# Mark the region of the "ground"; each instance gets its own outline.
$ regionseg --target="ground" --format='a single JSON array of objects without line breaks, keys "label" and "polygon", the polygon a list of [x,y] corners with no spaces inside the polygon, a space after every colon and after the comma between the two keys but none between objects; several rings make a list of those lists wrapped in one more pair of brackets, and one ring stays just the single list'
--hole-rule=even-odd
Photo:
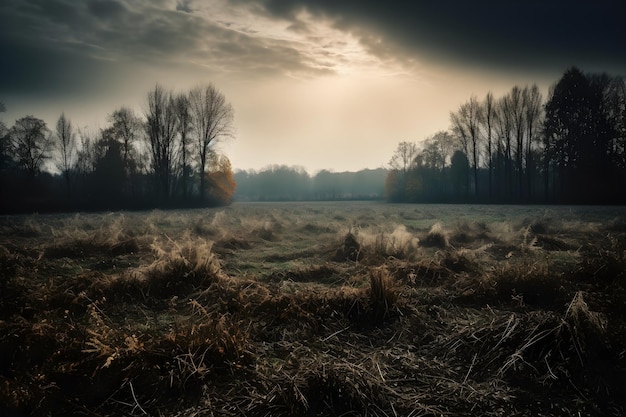
[{"label": "ground", "polygon": [[181,211],[11,216],[0,217],[0,416],[36,415],[289,416],[520,416],[623,415],[626,411],[626,209],[622,207],[577,207],[436,205],[400,205],[365,203],[237,203],[227,208]]}]

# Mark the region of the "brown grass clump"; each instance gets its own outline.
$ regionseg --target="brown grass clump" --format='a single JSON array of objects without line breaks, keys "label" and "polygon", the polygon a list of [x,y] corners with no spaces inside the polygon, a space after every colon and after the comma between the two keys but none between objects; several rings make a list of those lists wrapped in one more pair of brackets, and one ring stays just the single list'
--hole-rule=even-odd
[{"label": "brown grass clump", "polygon": [[340,275],[340,271],[331,265],[327,264],[323,264],[321,265],[316,265],[303,267],[294,269],[295,270],[274,271],[268,276],[268,280],[272,282],[282,282],[288,280],[296,282],[312,282],[328,284],[338,284],[343,282],[345,280]]},{"label": "brown grass clump", "polygon": [[398,294],[396,285],[393,278],[386,269],[380,268],[372,268],[370,272],[369,300],[374,320],[384,320],[393,316],[397,311],[397,306]]},{"label": "brown grass clump", "polygon": [[188,237],[181,242],[153,242],[152,249],[155,258],[152,263],[109,276],[91,273],[77,277],[78,289],[84,291],[92,299],[103,297],[120,301],[125,300],[141,301],[147,303],[168,299],[174,296],[182,296],[199,291],[219,281],[222,277],[221,265],[217,257],[211,251],[212,243],[201,239],[192,239]]},{"label": "brown grass clump", "polygon": [[118,221],[108,226],[104,226],[94,231],[84,232],[86,231],[75,229],[66,229],[53,233],[56,235],[53,244],[45,248],[44,255],[51,258],[81,258],[94,256],[103,258],[109,256],[117,256],[139,252],[140,248],[140,240],[129,231],[124,230],[120,221]]},{"label": "brown grass clump", "polygon": [[586,244],[583,248],[583,255],[580,269],[577,274],[581,279],[598,282],[605,285],[609,285],[622,288],[626,287],[626,241],[622,242],[614,236],[609,235],[606,241],[596,244]]},{"label": "brown grass clump", "polygon": [[168,297],[172,295],[180,295],[181,291],[188,293],[206,287],[219,280],[222,275],[220,262],[211,251],[213,243],[201,239],[195,240],[186,238],[182,243],[172,242],[168,245],[153,244],[153,250],[156,255],[155,261],[148,266],[138,269],[136,273],[131,275],[137,280],[138,284],[145,288],[145,296]]},{"label": "brown grass clump", "polygon": [[7,319],[16,314],[31,316],[33,311],[29,301],[29,290],[24,279],[18,275],[24,267],[23,263],[27,260],[19,258],[19,256],[2,245],[0,245],[0,320]]},{"label": "brown grass clump", "polygon": [[495,292],[498,300],[505,303],[513,301],[523,304],[527,304],[549,309],[562,308],[570,296],[565,288],[567,284],[559,273],[550,271],[544,264],[512,263],[495,269],[492,273],[491,281],[495,287]]},{"label": "brown grass clump", "polygon": [[486,224],[482,222],[459,222],[456,226],[451,236],[450,235],[449,241],[456,246],[467,245],[472,244],[476,242],[489,241],[493,240],[488,235],[489,230]]},{"label": "brown grass clump", "polygon": [[413,234],[406,230],[405,226],[401,225],[396,227],[391,234],[380,233],[374,237],[374,241],[371,245],[370,251],[375,257],[382,258],[392,257],[398,259],[413,259],[418,253],[418,249],[419,239],[413,236]]},{"label": "brown grass clump", "polygon": [[426,236],[420,240],[420,245],[426,247],[434,247],[443,249],[449,247],[450,243],[446,232],[445,232],[441,223],[435,223],[431,228]]},{"label": "brown grass clump", "polygon": [[337,251],[335,255],[334,260],[341,262],[342,261],[351,261],[355,262],[360,260],[363,256],[361,249],[361,245],[358,241],[355,235],[350,231],[344,236],[341,247]]},{"label": "brown grass clump", "polygon": [[582,353],[589,351],[592,345],[596,345],[606,335],[607,325],[607,319],[600,313],[591,311],[584,299],[583,292],[578,290],[572,299],[565,314],[565,320],[573,337],[574,341],[579,347],[578,351]]}]

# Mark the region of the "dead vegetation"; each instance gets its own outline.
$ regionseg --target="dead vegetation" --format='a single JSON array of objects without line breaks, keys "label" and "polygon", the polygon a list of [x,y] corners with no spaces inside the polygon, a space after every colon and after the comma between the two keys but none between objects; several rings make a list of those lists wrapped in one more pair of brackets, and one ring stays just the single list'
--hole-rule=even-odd
[{"label": "dead vegetation", "polygon": [[600,227],[596,212],[592,224],[567,217],[557,222],[548,214],[509,222],[435,219],[429,212],[407,212],[388,221],[369,206],[298,208],[298,206],[237,207],[212,214],[205,211],[60,217],[4,218],[0,223],[0,415],[19,416],[89,415],[248,416],[499,416],[554,415],[617,416],[626,413],[625,388],[626,238],[617,220]]}]

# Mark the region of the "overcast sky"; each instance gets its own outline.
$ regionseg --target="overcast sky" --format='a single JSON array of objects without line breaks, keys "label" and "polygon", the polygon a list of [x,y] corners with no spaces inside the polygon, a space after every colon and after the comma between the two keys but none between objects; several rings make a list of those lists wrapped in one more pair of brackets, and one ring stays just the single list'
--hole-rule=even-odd
[{"label": "overcast sky", "polygon": [[574,64],[584,71],[626,75],[626,8],[623,1],[529,0],[486,1],[274,0],[1,0],[0,5],[0,99],[8,109],[0,117],[8,126],[27,113],[45,119],[52,128],[62,111],[78,126],[94,129],[106,127],[106,116],[122,104],[143,112],[147,93],[157,83],[178,92],[211,81],[222,91],[235,110],[236,138],[221,147],[237,169],[258,169],[273,163],[304,166],[311,174],[322,168],[338,171],[385,167],[399,141],[419,141],[449,126],[449,114],[473,94],[481,98],[489,91],[500,97],[513,86],[537,83],[544,91]]}]

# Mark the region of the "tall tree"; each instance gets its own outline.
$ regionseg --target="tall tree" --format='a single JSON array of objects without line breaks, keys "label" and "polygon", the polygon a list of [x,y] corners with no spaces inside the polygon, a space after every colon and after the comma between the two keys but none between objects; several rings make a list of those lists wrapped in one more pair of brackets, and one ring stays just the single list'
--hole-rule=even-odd
[{"label": "tall tree", "polygon": [[482,108],[476,97],[472,96],[469,101],[461,105],[459,109],[456,113],[451,113],[452,130],[457,136],[465,154],[471,156],[471,167],[473,171],[474,189],[475,196],[478,197],[479,193],[479,179],[478,177],[480,144],[481,140],[480,128],[483,118]]},{"label": "tall tree", "polygon": [[76,148],[76,140],[71,121],[62,113],[57,122],[56,127],[57,167],[61,172],[66,184],[66,189],[68,197],[70,196],[70,176],[71,170],[74,164],[74,160]]},{"label": "tall tree", "polygon": [[488,168],[488,186],[489,198],[493,199],[493,186],[494,164],[494,130],[496,123],[497,114],[496,109],[496,103],[492,93],[488,92],[482,104],[483,108],[483,119],[486,142],[486,152]]},{"label": "tall tree", "polygon": [[[10,132],[2,120],[0,120],[0,172],[4,171],[8,166],[12,159],[11,150],[10,136]],[[0,113],[7,111],[4,103],[0,102]]]},{"label": "tall tree", "polygon": [[469,182],[468,178],[469,168],[469,162],[467,157],[463,151],[457,150],[453,155],[451,161],[450,173],[453,195],[457,198],[462,197],[463,201],[467,196],[467,186]]},{"label": "tall tree", "polygon": [[575,198],[576,191],[582,191],[579,181],[578,174],[581,163],[582,152],[585,148],[584,143],[588,141],[591,133],[590,106],[590,86],[587,78],[578,68],[574,67],[565,72],[562,77],[551,90],[550,96],[546,105],[546,115],[544,130],[550,144],[552,157],[557,170],[559,193],[569,200]]},{"label": "tall tree", "polygon": [[419,150],[416,143],[404,141],[399,143],[392,157],[389,162],[391,169],[388,173],[386,181],[386,193],[389,199],[393,201],[407,201],[407,199],[411,199],[409,187],[409,177],[410,171],[414,169],[416,165],[416,159]]},{"label": "tall tree", "polygon": [[121,153],[124,165],[127,171],[133,170],[134,154],[134,144],[140,136],[141,122],[132,109],[128,107],[122,106],[109,115],[109,121],[111,124],[111,133],[114,139],[118,141],[121,145]]},{"label": "tall tree", "polygon": [[404,141],[399,143],[389,163],[390,167],[393,169],[401,172],[401,174],[406,175],[410,169],[412,169],[415,165],[415,159],[418,153],[418,148],[415,142],[408,142]]},{"label": "tall tree", "polygon": [[155,176],[157,187],[157,193],[162,202],[166,201],[170,195],[170,189],[172,180],[173,160],[178,121],[176,115],[176,110],[171,92],[166,91],[162,86],[156,85],[154,89],[148,93],[148,108],[146,114],[146,137],[148,142],[151,159],[151,164],[153,172]]},{"label": "tall tree", "polygon": [[178,121],[178,149],[177,153],[178,157],[178,175],[180,179],[183,200],[187,200],[189,187],[188,180],[192,172],[191,161],[190,157],[193,151],[191,148],[192,143],[191,139],[192,129],[192,117],[190,105],[190,100],[187,94],[181,93],[175,97],[175,110]]},{"label": "tall tree", "polygon": [[196,141],[196,149],[198,160],[198,164],[200,183],[200,200],[204,201],[206,185],[206,175],[208,164],[213,153],[213,148],[219,141],[229,138],[233,136],[233,129],[234,111],[231,105],[227,102],[225,96],[212,84],[202,87],[197,87],[191,90],[189,96],[193,131]]},{"label": "tall tree", "polygon": [[533,173],[535,169],[534,152],[535,143],[539,135],[539,131],[541,127],[542,105],[543,98],[536,84],[533,84],[530,88],[526,87],[523,91],[524,99],[524,116],[526,135],[525,160],[526,164],[525,169],[527,195],[529,199],[533,197]]},{"label": "tall tree", "polygon": [[526,96],[521,88],[517,85],[512,88],[508,95],[509,99],[509,106],[507,109],[510,117],[513,123],[513,131],[515,135],[515,143],[514,154],[516,186],[516,195],[517,199],[522,198],[524,160],[525,128],[524,117]]},{"label": "tall tree", "polygon": [[51,146],[51,136],[46,124],[43,120],[30,116],[26,116],[17,120],[12,128],[10,133],[11,137],[12,147],[19,165],[33,176],[40,172],[43,162],[50,156],[49,153]]},{"label": "tall tree", "polygon": [[500,195],[506,199],[512,198],[513,182],[512,143],[514,126],[511,99],[508,93],[497,101],[496,114],[496,128],[498,139],[497,145],[498,163],[496,169]]}]

